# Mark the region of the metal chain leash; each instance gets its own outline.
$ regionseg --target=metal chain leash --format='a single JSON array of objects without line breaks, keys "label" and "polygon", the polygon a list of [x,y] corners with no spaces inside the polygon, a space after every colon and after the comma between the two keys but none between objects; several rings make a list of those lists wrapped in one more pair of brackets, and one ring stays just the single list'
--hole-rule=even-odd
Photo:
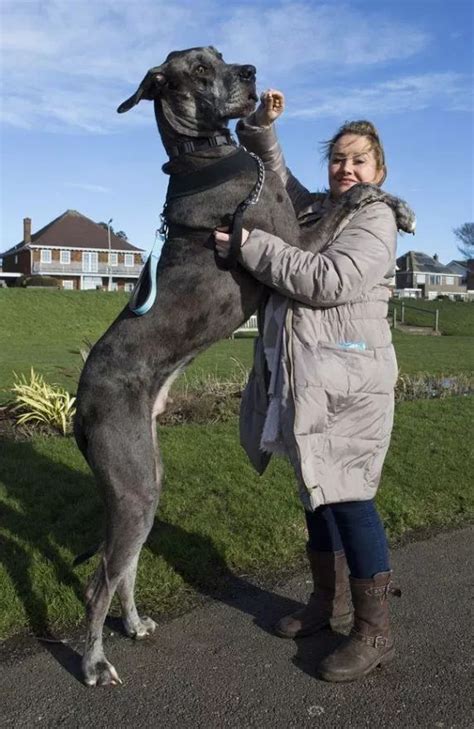
[{"label": "metal chain leash", "polygon": [[264,165],[260,157],[254,153],[246,150],[249,155],[254,158],[257,164],[258,170],[258,174],[257,181],[249,196],[242,202],[240,207],[244,211],[250,206],[258,203],[260,196],[265,180],[265,170]]}]

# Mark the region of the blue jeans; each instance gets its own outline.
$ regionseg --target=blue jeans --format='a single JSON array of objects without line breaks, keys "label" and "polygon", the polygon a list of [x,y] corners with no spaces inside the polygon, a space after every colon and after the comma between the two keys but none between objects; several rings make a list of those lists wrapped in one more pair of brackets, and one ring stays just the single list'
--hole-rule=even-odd
[{"label": "blue jeans", "polygon": [[305,511],[309,539],[308,543],[310,548],[316,551],[333,551],[344,550],[352,578],[371,578],[374,574],[390,570],[390,561],[387,540],[381,520],[373,500],[345,502],[321,506],[313,512]]}]

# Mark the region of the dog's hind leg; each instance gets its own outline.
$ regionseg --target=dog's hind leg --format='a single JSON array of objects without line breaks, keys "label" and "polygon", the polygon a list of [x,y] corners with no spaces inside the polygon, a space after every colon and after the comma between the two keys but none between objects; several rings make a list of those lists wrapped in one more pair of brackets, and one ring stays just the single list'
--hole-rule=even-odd
[{"label": "dog's hind leg", "polygon": [[135,580],[139,556],[138,552],[136,556],[132,561],[124,576],[117,586],[117,592],[122,608],[122,618],[125,631],[129,637],[138,640],[142,639],[153,633],[156,628],[156,623],[149,617],[139,616],[135,603],[134,592]]},{"label": "dog's hind leg", "polygon": [[134,419],[134,432],[105,432],[103,427],[91,440],[94,445],[88,449],[88,459],[104,491],[106,506],[106,535],[100,563],[86,591],[87,632],[85,649],[82,665],[85,683],[90,686],[120,683],[117,672],[105,657],[102,639],[103,626],[113,595],[117,591],[123,605],[125,630],[136,637],[143,637],[154,630],[154,622],[139,619],[133,596],[133,589],[139,554],[152,526],[159,495],[159,477],[161,473],[155,454],[152,433]]}]

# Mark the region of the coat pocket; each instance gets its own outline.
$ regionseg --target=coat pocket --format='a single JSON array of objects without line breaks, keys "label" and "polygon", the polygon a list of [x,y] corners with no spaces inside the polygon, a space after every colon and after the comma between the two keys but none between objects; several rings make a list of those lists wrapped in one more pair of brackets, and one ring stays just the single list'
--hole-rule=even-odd
[{"label": "coat pocket", "polygon": [[322,361],[327,360],[326,369],[331,365],[337,370],[343,368],[347,377],[347,393],[374,393],[387,394],[392,392],[396,382],[398,371],[394,350],[392,345],[363,350],[348,349],[332,343],[321,342],[318,347],[322,353]]}]

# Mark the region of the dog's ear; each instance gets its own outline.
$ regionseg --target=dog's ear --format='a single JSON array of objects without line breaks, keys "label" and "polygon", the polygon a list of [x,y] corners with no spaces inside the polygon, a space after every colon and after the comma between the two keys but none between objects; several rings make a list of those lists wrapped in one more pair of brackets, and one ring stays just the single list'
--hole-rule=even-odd
[{"label": "dog's ear", "polygon": [[123,113],[129,110],[143,99],[148,100],[154,100],[159,94],[161,89],[166,83],[166,77],[162,66],[158,67],[155,67],[149,70],[134,94],[120,105],[117,110],[118,113]]},{"label": "dog's ear", "polygon": [[215,54],[215,56],[221,60],[223,60],[223,58],[222,53],[221,53],[213,46],[208,46],[208,49]]}]

